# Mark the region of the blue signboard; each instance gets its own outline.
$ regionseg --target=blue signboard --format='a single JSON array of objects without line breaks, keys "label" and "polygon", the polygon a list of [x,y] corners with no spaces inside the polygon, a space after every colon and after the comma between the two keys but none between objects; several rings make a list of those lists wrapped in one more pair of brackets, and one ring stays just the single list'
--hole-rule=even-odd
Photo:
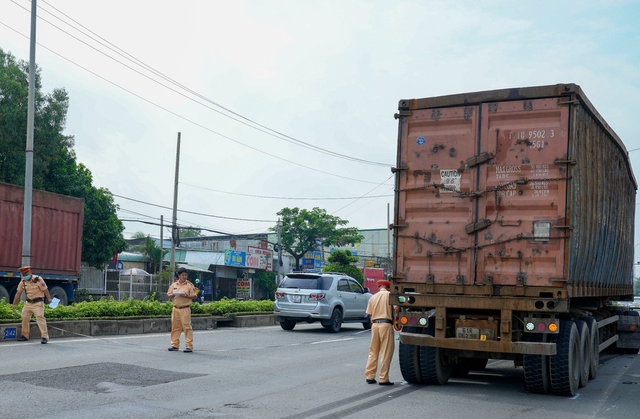
[{"label": "blue signboard", "polygon": [[225,265],[234,266],[245,266],[246,252],[235,251],[227,249],[225,252]]},{"label": "blue signboard", "polygon": [[17,331],[16,333],[16,328],[6,328],[5,331],[4,339],[15,339],[16,337]]}]

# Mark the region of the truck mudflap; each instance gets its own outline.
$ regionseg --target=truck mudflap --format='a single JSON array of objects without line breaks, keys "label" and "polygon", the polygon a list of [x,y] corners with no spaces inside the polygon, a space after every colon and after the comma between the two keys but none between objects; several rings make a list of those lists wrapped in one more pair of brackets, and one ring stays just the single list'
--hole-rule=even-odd
[{"label": "truck mudflap", "polygon": [[400,332],[400,342],[404,344],[462,350],[501,353],[512,353],[538,355],[556,355],[556,343],[527,342],[509,342],[455,338],[438,338],[428,335],[416,333]]}]

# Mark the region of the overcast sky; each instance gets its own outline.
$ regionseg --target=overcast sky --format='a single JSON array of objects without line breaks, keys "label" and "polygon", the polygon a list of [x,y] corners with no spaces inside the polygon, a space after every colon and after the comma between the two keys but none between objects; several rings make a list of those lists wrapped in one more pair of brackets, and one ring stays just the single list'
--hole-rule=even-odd
[{"label": "overcast sky", "polygon": [[[39,0],[36,61],[42,70],[43,92],[66,88],[70,97],[66,134],[74,136],[77,159],[93,172],[95,186],[109,189],[116,197],[120,219],[158,223],[161,215],[170,223],[173,200],[177,137],[181,133],[179,205],[178,223],[233,234],[260,233],[275,225],[278,211],[284,207],[323,208],[360,229],[385,228],[389,203],[393,217],[393,181],[390,168],[395,165],[398,127],[394,115],[399,100],[494,89],[564,83],[577,83],[627,146],[637,177],[640,169],[640,137],[638,106],[640,95],[640,2],[636,1],[353,1],[349,0],[295,1],[120,1]],[[30,1],[0,0],[0,48],[25,61],[29,57]],[[125,239],[139,230],[159,238],[160,227],[126,220]]]}]

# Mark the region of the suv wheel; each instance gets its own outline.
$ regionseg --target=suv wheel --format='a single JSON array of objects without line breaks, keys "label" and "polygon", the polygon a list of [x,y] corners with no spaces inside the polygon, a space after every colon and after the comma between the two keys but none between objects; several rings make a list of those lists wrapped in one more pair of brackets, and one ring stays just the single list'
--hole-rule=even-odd
[{"label": "suv wheel", "polygon": [[372,324],[370,316],[367,316],[367,317],[366,321],[362,323],[364,329],[366,330],[370,330],[372,326]]},{"label": "suv wheel", "polygon": [[284,330],[293,330],[297,322],[289,320],[285,320],[280,322],[281,328]]},{"label": "suv wheel", "polygon": [[340,310],[341,309],[335,308],[330,319],[330,323],[326,326],[325,326],[328,331],[332,333],[336,333],[340,331],[342,323],[342,314]]}]

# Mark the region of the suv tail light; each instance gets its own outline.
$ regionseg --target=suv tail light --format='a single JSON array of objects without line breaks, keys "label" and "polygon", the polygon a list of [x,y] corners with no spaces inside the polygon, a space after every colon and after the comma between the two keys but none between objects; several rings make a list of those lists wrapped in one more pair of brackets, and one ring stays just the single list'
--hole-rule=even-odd
[{"label": "suv tail light", "polygon": [[312,301],[323,301],[325,298],[326,294],[324,293],[313,293],[309,295],[309,300]]},{"label": "suv tail light", "polygon": [[276,292],[275,295],[277,299],[284,299],[284,293],[282,292]]}]

